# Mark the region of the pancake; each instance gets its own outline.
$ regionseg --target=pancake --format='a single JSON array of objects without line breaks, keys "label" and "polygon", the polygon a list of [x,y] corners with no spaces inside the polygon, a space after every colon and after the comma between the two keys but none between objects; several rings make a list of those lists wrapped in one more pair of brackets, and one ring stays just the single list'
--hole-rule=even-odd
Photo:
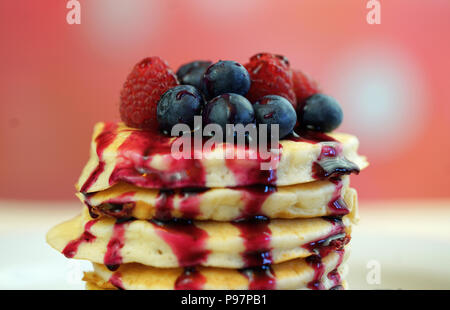
[{"label": "pancake", "polygon": [[85,273],[84,279],[87,283],[87,287],[91,289],[111,289],[118,288],[122,289],[143,290],[201,289],[210,290],[235,290],[258,289],[329,289],[341,285],[340,270],[348,255],[343,250],[331,252],[322,259],[316,256],[303,259],[297,259],[263,268],[239,270],[209,267],[183,268],[156,268],[138,264],[125,264],[115,271],[111,271],[102,264],[94,264],[94,271]]},{"label": "pancake", "polygon": [[[47,235],[47,242],[53,247],[69,258],[86,259],[92,262],[108,265],[112,268],[124,263],[139,263],[150,266],[166,268],[192,266],[197,265],[228,268],[242,268],[270,263],[274,264],[341,247],[349,241],[352,221],[356,219],[358,212],[354,211],[340,220],[335,218],[287,219],[229,222],[197,221],[189,222],[183,221],[169,222],[137,220],[122,221],[109,218],[91,219],[86,207],[82,214],[51,229]],[[356,200],[348,200],[349,205]],[[351,207],[356,211],[356,204]]]},{"label": "pancake", "polygon": [[144,189],[125,183],[119,183],[106,190],[89,194],[78,193],[77,195],[91,211],[93,217],[105,215],[117,218],[155,219],[165,220],[173,218],[183,218],[199,220],[230,221],[257,216],[265,216],[269,218],[306,218],[339,215],[344,215],[350,212],[349,206],[345,202],[344,197],[349,186],[349,177],[345,176],[340,179],[318,181],[283,187],[259,186],[240,188],[215,188],[204,190],[170,190]]},{"label": "pancake", "polygon": [[[221,143],[212,149],[206,148],[207,143],[199,140],[192,142],[190,147],[183,145],[183,151],[192,158],[177,158],[171,153],[172,148],[180,149],[180,142],[187,140],[180,137],[169,137],[155,132],[126,127],[123,123],[99,123],[95,126],[91,147],[90,158],[82,173],[76,186],[79,192],[88,193],[104,190],[120,182],[125,182],[139,187],[150,188],[170,188],[203,187],[216,188],[258,185],[286,186],[353,173],[357,173],[368,165],[364,157],[357,155],[359,140],[354,136],[342,133],[320,134],[311,132],[281,140],[278,148],[269,153],[272,157],[266,158],[264,153],[255,148],[234,144]],[[194,147],[196,141],[198,141],[206,147]]]}]

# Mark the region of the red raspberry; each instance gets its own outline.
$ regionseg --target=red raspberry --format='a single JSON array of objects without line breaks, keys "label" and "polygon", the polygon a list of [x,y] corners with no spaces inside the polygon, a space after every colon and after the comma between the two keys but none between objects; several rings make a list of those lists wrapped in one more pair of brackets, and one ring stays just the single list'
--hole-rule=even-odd
[{"label": "red raspberry", "polygon": [[156,112],[158,102],[162,94],[172,87],[178,85],[178,81],[174,73],[165,61],[158,57],[150,57],[142,60],[136,64],[124,84],[120,96],[120,112],[121,118],[127,126],[145,129],[154,129],[158,128],[157,116]]},{"label": "red raspberry", "polygon": [[313,80],[306,74],[298,70],[293,70],[293,77],[294,89],[297,100],[297,105],[302,105],[307,98],[315,94],[319,93],[319,90],[317,82]]},{"label": "red raspberry", "polygon": [[245,65],[246,68],[250,75],[251,81],[251,86],[249,91],[246,96],[253,104],[262,97],[268,95],[277,95],[285,97],[296,109],[296,99],[294,90],[294,86],[292,78],[292,73],[289,67],[289,61],[283,56],[266,53],[260,53],[250,58],[250,62]]}]

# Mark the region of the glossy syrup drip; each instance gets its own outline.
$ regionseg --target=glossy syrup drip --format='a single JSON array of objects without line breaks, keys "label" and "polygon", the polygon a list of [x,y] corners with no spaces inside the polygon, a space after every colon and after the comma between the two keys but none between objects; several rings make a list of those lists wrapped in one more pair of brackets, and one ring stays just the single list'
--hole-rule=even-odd
[{"label": "glossy syrup drip", "polygon": [[91,207],[90,213],[100,214],[115,218],[120,219],[130,218],[132,216],[132,212],[135,206],[135,202],[132,199],[136,192],[126,192],[114,198],[108,200],[96,207]]},{"label": "glossy syrup drip", "polygon": [[354,173],[358,174],[360,170],[358,166],[341,155],[342,151],[342,145],[338,142],[333,142],[329,143],[323,143],[322,145],[321,152],[317,160],[313,163],[312,170],[313,178],[318,179],[323,179],[339,177],[343,175]]},{"label": "glossy syrup drip", "polygon": [[69,242],[65,247],[62,252],[67,258],[73,258],[76,254],[78,250],[79,245],[85,242],[89,243],[93,242],[96,238],[90,231],[91,227],[99,220],[89,220],[85,225],[84,230],[80,237],[76,239]]},{"label": "glossy syrup drip", "polygon": [[273,270],[270,265],[265,265],[264,266],[242,269],[241,272],[249,281],[249,287],[248,285],[249,290],[274,290],[276,287],[276,278]]},{"label": "glossy syrup drip", "polygon": [[321,281],[325,271],[325,266],[323,265],[321,256],[317,255],[312,255],[308,257],[307,256],[306,261],[309,266],[313,268],[314,272],[313,280],[308,283],[307,287],[312,290],[325,290],[324,286]]},{"label": "glossy syrup drip", "polygon": [[181,191],[180,210],[183,215],[183,218],[189,219],[193,219],[200,215],[201,192],[202,193],[208,189],[205,188],[198,189],[182,189]]},{"label": "glossy syrup drip", "polygon": [[323,219],[328,220],[333,224],[333,228],[330,233],[325,236],[301,246],[306,249],[310,252],[323,257],[327,256],[331,251],[340,250],[349,242],[350,238],[345,232],[345,228],[341,220],[336,218],[329,219],[325,218]]},{"label": "glossy syrup drip", "polygon": [[176,280],[174,287],[175,290],[202,290],[204,285],[206,282],[206,278],[194,267],[186,267],[183,272]]},{"label": "glossy syrup drip", "polygon": [[[203,187],[205,183],[205,172],[200,160],[194,159],[194,142],[191,142],[190,159],[184,158],[177,159],[171,155],[171,149],[174,141],[181,138],[172,138],[164,135],[158,132],[150,131],[133,131],[123,144],[119,147],[118,152],[119,160],[114,169],[110,177],[109,183],[112,184],[122,181],[133,184],[139,187],[152,188],[179,188],[189,186]],[[163,169],[156,169],[152,167],[152,160],[159,156],[164,156],[163,163],[157,165],[165,167]]]},{"label": "glossy syrup drip", "polygon": [[104,258],[104,263],[108,269],[112,271],[117,270],[122,262],[122,256],[120,252],[123,247],[125,243],[125,232],[126,226],[128,222],[126,221],[118,221],[114,225],[112,235],[107,245],[107,249]]},{"label": "glossy syrup drip", "polygon": [[124,288],[120,272],[116,272],[110,277],[109,282],[117,288],[121,290],[122,290],[126,289]]},{"label": "glossy syrup drip", "polygon": [[334,285],[333,288],[341,285],[342,282],[341,279],[340,275],[338,271],[338,267],[342,264],[344,255],[344,250],[337,250],[336,252],[339,256],[339,258],[337,263],[335,269],[330,272],[329,273],[327,276],[329,280],[333,281]]},{"label": "glossy syrup drip", "polygon": [[103,153],[106,148],[115,140],[116,134],[117,124],[113,123],[105,123],[104,127],[101,133],[95,139],[97,147],[96,151],[99,159],[99,162],[97,166],[92,172],[81,188],[81,192],[83,193],[87,192],[92,185],[96,182],[99,176],[104,170],[105,163],[102,158]]},{"label": "glossy syrup drip", "polygon": [[329,203],[328,202],[328,207],[332,212],[333,215],[345,215],[349,213],[349,210],[347,205],[345,202],[342,197],[342,193],[343,183],[341,179],[339,178],[331,178],[330,181],[331,182],[335,185],[335,190],[331,199]]},{"label": "glossy syrup drip", "polygon": [[334,225],[332,231],[326,236],[302,246],[314,254],[306,258],[306,262],[314,269],[314,277],[312,281],[307,284],[308,288],[316,290],[322,290],[324,287],[321,280],[326,269],[322,263],[322,258],[328,255],[333,251],[339,255],[339,259],[336,265],[336,274],[339,278],[339,282],[335,282],[335,285],[340,284],[340,278],[337,269],[343,261],[344,246],[350,241],[350,236],[345,233],[345,228],[340,218],[323,218],[329,221]]},{"label": "glossy syrup drip", "polygon": [[240,231],[240,235],[244,242],[245,249],[242,255],[245,267],[256,267],[264,265],[270,265],[272,262],[271,245],[270,247],[271,237],[271,231],[269,227],[270,221],[266,218],[262,217],[258,217],[252,220],[243,220],[232,222]]},{"label": "glossy syrup drip", "polygon": [[157,199],[155,206],[156,210],[155,215],[155,219],[165,221],[172,219],[173,202],[174,198],[174,191],[170,190],[160,190]]},{"label": "glossy syrup drip", "polygon": [[243,188],[240,188],[241,194],[241,198],[244,203],[244,209],[241,215],[238,220],[244,219],[248,219],[259,216],[264,216],[262,209],[263,204],[269,196],[277,190],[275,186],[265,185],[258,186],[251,186]]},{"label": "glossy syrup drip", "polygon": [[153,220],[148,221],[153,224],[159,237],[161,237],[171,248],[177,259],[180,266],[185,267],[198,265],[206,261],[210,252],[210,251],[206,249],[206,242],[208,235],[205,231],[199,228],[189,221],[183,220],[174,220],[169,222],[165,222]]}]

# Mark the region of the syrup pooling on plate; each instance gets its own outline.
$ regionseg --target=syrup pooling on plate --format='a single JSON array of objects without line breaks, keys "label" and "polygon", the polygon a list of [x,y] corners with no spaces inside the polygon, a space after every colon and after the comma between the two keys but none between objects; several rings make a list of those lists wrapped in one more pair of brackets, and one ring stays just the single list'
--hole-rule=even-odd
[{"label": "syrup pooling on plate", "polygon": [[201,290],[206,282],[206,278],[194,267],[188,267],[184,268],[183,273],[176,279],[174,287],[175,290]]},{"label": "syrup pooling on plate", "polygon": [[73,258],[76,254],[78,250],[79,245],[85,242],[89,243],[93,242],[96,238],[96,236],[91,233],[90,230],[92,227],[98,220],[89,220],[85,225],[84,230],[80,237],[76,239],[69,242],[65,247],[62,252],[67,258]]},{"label": "syrup pooling on plate", "polygon": [[80,192],[84,193],[88,191],[92,184],[96,182],[99,176],[104,170],[105,163],[103,160],[103,153],[106,148],[113,142],[116,137],[117,133],[116,133],[118,126],[114,123],[109,122],[104,124],[104,127],[101,133],[96,137],[95,141],[97,146],[96,150],[99,161],[97,166],[92,172],[81,188]]},{"label": "syrup pooling on plate", "polygon": [[209,235],[203,230],[194,225],[191,221],[184,220],[170,221],[166,222],[154,220],[150,220],[149,222],[154,225],[157,234],[170,246],[178,261],[179,266],[186,267],[203,264],[207,259],[210,251],[206,249],[206,241]]}]

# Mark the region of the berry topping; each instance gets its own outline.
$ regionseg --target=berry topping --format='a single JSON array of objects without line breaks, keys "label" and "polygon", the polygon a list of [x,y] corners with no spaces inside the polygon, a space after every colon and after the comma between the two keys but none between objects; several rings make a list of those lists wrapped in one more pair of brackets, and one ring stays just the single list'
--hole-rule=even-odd
[{"label": "berry topping", "polygon": [[164,92],[178,84],[176,76],[165,61],[158,57],[148,57],[136,64],[124,83],[120,96],[120,112],[121,118],[127,126],[145,129],[156,129],[158,126],[156,112],[158,102],[161,96]]},{"label": "berry topping", "polygon": [[233,93],[245,96],[250,88],[250,79],[249,74],[245,68],[240,64],[234,61],[219,61],[208,68],[204,74],[203,83],[203,91],[208,98],[212,98],[227,93]]},{"label": "berry topping", "polygon": [[300,126],[305,129],[323,132],[330,132],[337,128],[341,124],[343,117],[343,112],[338,102],[332,97],[322,94],[316,94],[306,99],[303,107],[299,107],[298,115]]},{"label": "berry topping", "polygon": [[204,102],[201,92],[191,85],[181,85],[170,89],[163,94],[157,105],[157,119],[159,123],[160,129],[168,133],[170,133],[173,126],[179,123],[188,124],[192,130],[193,129],[194,123],[194,115],[201,115],[201,112]]},{"label": "berry topping", "polygon": [[199,89],[201,89],[203,76],[207,69],[212,63],[209,61],[195,61],[183,65],[179,68],[177,72],[177,76],[181,84],[185,84],[194,86]]},{"label": "berry topping", "polygon": [[250,62],[245,65],[250,75],[251,81],[251,87],[246,97],[253,103],[254,103],[266,95],[279,95],[289,100],[295,109],[296,106],[296,98],[294,90],[294,85],[292,77],[292,73],[289,67],[289,62],[286,57],[279,55],[275,55],[267,53],[260,53],[250,58]]},{"label": "berry topping", "polygon": [[224,134],[226,133],[226,124],[241,124],[246,125],[254,122],[254,111],[250,102],[243,96],[236,94],[228,93],[216,97],[209,102],[207,104],[203,112],[203,125],[212,124],[217,124],[221,126]]},{"label": "berry topping", "polygon": [[316,81],[312,80],[309,76],[302,72],[298,70],[293,70],[293,77],[294,89],[297,101],[297,106],[301,106],[307,98],[315,94],[319,93],[318,85]]},{"label": "berry topping", "polygon": [[281,139],[291,133],[297,121],[297,116],[295,111],[292,105],[288,100],[283,97],[275,95],[269,95],[262,98],[253,105],[255,112],[255,116],[257,124],[268,124],[268,132],[271,137],[270,125],[275,124],[279,124],[279,138]]}]

